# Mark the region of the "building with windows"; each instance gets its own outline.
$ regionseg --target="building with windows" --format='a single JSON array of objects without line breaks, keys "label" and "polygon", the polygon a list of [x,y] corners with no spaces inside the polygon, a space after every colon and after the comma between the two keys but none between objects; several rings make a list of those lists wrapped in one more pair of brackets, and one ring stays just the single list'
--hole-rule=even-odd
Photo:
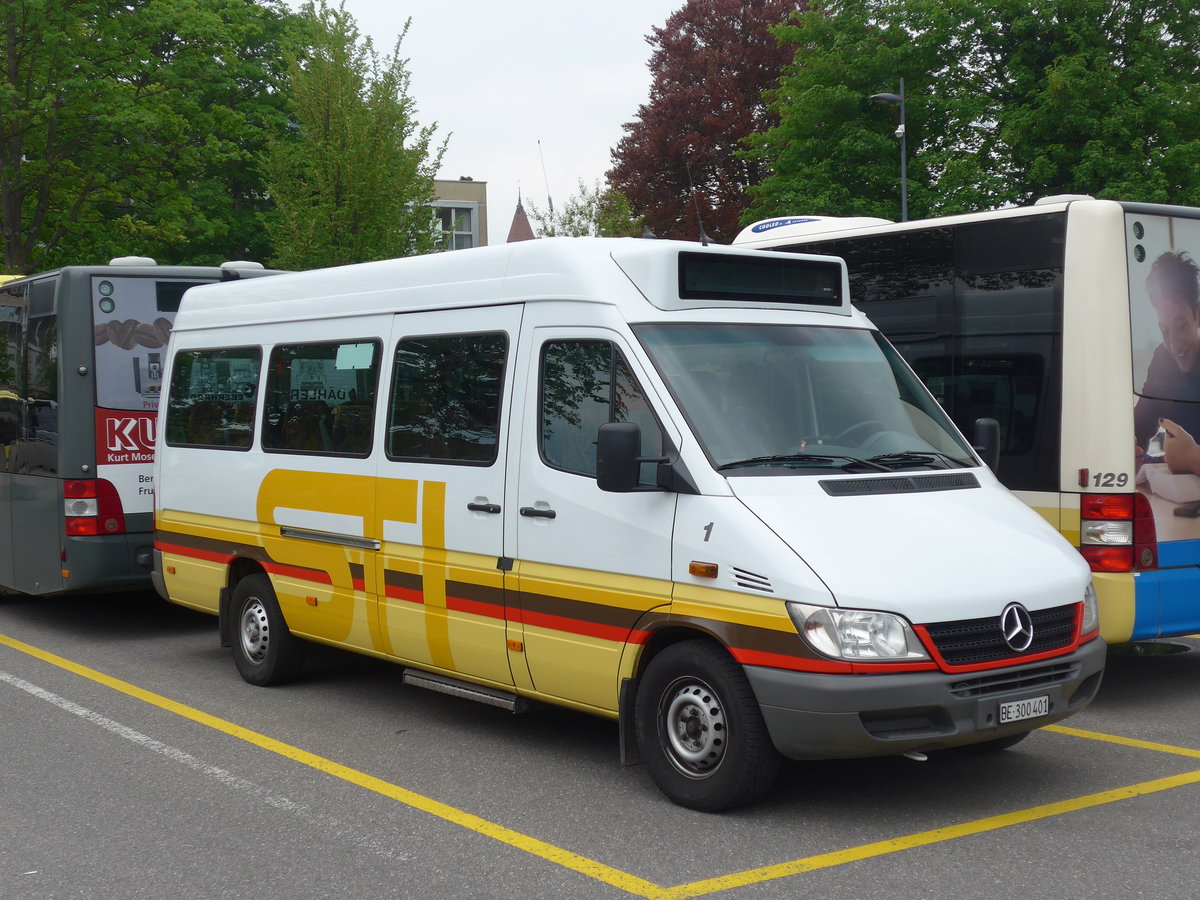
[{"label": "building with windows", "polygon": [[487,209],[485,181],[476,181],[467,175],[455,180],[435,180],[434,215],[438,221],[442,238],[442,250],[454,250],[487,245]]}]

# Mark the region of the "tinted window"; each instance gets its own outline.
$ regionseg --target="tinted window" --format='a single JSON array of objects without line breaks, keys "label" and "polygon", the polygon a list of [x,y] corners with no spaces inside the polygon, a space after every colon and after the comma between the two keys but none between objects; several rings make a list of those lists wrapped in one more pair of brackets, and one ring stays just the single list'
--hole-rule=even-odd
[{"label": "tinted window", "polygon": [[[630,422],[640,425],[643,456],[660,456],[662,451],[662,434],[645,396],[620,351],[607,340],[552,341],[543,347],[540,381],[541,426],[540,443],[542,458],[551,466],[571,472],[594,477],[596,472],[596,444],[599,426],[611,422]],[[653,485],[653,476],[644,463],[641,483]]]},{"label": "tinted window", "polygon": [[453,463],[488,464],[496,461],[504,370],[508,341],[504,333],[471,334],[405,338],[399,342],[396,352],[387,437],[387,455],[391,458],[419,459]]},{"label": "tinted window", "polygon": [[181,351],[175,357],[169,392],[165,426],[167,444],[174,446],[191,446],[230,449],[248,449],[253,443],[254,418],[261,360],[261,348],[254,347],[214,350]]},{"label": "tinted window", "polygon": [[[19,294],[0,291],[0,447],[9,448],[16,441],[22,420],[22,388],[18,381],[22,365],[22,335],[24,315],[24,293],[23,288]],[[0,459],[0,471],[7,471],[10,453],[5,448]]]},{"label": "tinted window", "polygon": [[271,353],[266,386],[265,418],[262,439],[264,449],[291,452],[367,456],[371,449],[380,346],[376,341],[362,340],[274,347]]},{"label": "tinted window", "polygon": [[[34,316],[30,315],[25,329],[23,371],[19,376],[20,384],[21,411],[16,444],[13,448],[9,462],[10,470],[19,473],[52,475],[57,473],[57,449],[59,433],[58,371],[59,353],[57,317],[53,315]],[[54,281],[35,283],[32,293],[53,299]],[[43,308],[53,305],[45,302]]]},{"label": "tinted window", "polygon": [[1058,491],[1062,287],[1065,246],[1065,214],[1056,213],[788,247],[796,252],[826,252],[842,256],[848,264],[852,302],[872,319],[920,375],[960,429],[971,437],[977,417],[995,417],[1001,424],[1000,477],[1008,487],[1020,490]]}]

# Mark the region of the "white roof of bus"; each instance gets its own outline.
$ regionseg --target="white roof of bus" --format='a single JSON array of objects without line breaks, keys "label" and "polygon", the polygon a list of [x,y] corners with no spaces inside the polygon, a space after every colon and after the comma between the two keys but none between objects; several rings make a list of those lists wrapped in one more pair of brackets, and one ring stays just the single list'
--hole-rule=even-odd
[{"label": "white roof of bus", "polygon": [[605,303],[618,307],[627,321],[661,319],[664,310],[707,308],[791,309],[857,318],[843,292],[842,307],[715,301],[680,301],[678,297],[678,254],[682,251],[779,258],[771,252],[685,242],[628,238],[551,238],[287,274],[192,288],[185,295],[174,325],[175,331],[354,315],[550,300]]},{"label": "white roof of bus", "polygon": [[778,247],[782,245],[803,243],[813,239],[830,237],[845,232],[852,232],[856,235],[919,229],[945,224],[965,224],[970,222],[1057,212],[1064,210],[1073,203],[1102,204],[1116,201],[1097,200],[1087,195],[1065,194],[1041,198],[1031,206],[1019,207],[1015,206],[979,212],[897,222],[882,218],[809,216],[779,217],[759,221],[745,227],[735,238],[732,245],[749,249]]}]

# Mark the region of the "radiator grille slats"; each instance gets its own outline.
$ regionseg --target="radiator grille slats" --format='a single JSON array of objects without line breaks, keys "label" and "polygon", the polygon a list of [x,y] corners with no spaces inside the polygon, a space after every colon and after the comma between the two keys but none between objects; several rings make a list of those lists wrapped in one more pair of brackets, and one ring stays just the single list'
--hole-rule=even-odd
[{"label": "radiator grille slats", "polygon": [[1077,604],[1069,604],[1030,613],[1033,627],[1033,641],[1026,650],[1017,653],[1004,640],[999,616],[937,623],[926,626],[926,630],[942,658],[950,665],[970,665],[1005,660],[1019,661],[1021,658],[1067,647],[1074,640]]}]

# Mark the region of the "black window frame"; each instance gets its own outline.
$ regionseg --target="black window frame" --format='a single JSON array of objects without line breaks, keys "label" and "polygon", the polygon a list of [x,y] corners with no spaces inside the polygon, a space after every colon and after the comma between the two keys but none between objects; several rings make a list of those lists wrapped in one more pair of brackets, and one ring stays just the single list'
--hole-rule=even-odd
[{"label": "black window frame", "polygon": [[[397,340],[392,357],[392,367],[384,423],[384,456],[391,461],[439,465],[472,466],[482,468],[493,467],[500,459],[500,447],[504,439],[505,394],[507,389],[512,351],[514,344],[511,334],[503,327],[463,332],[445,332],[403,335]],[[423,341],[476,339],[494,335],[501,340],[500,355],[491,361],[499,366],[495,379],[495,407],[494,420],[491,424],[495,440],[490,446],[489,457],[475,459],[447,456],[401,454],[393,452],[393,436],[397,429],[397,397],[401,370],[400,355],[406,343]],[[475,444],[482,448],[490,445]]]},{"label": "black window frame", "polygon": [[[374,443],[379,380],[383,366],[383,342],[377,337],[363,337],[331,340],[279,343],[272,345],[266,357],[265,378],[261,380],[263,397],[263,413],[258,435],[263,453],[303,456],[312,456],[365,459],[371,455]],[[330,419],[319,423],[323,434],[328,434],[329,446],[318,449],[289,447],[273,442],[284,433],[281,420],[289,414],[291,405],[301,403],[325,403],[325,399],[288,399],[279,411],[274,408],[271,392],[277,364],[277,353],[292,349],[320,347],[337,348],[341,346],[370,344],[373,348],[371,390],[369,399],[364,402],[360,400],[348,401],[364,405],[369,414],[366,447],[362,450],[352,451],[336,449],[337,436],[336,410],[349,404],[328,407],[322,414]],[[279,415],[280,421],[270,421],[274,415]]]},{"label": "black window frame", "polygon": [[[189,449],[209,449],[239,452],[247,452],[255,447],[258,421],[258,400],[263,378],[264,349],[262,345],[249,344],[231,347],[188,348],[176,351],[173,357],[166,402],[163,408],[164,441],[168,446]],[[195,356],[203,353],[216,354],[227,354],[258,355],[253,394],[245,401],[232,401],[246,403],[250,413],[245,432],[248,438],[246,444],[225,442],[219,443],[207,443],[177,440],[172,438],[172,427],[175,423],[176,406],[174,402],[176,382],[180,370],[179,361],[181,356],[190,354]],[[229,410],[221,409],[223,423],[233,423],[234,417],[225,415]],[[226,401],[214,399],[202,401],[219,404]],[[188,408],[189,415],[196,410],[194,405]]]}]

